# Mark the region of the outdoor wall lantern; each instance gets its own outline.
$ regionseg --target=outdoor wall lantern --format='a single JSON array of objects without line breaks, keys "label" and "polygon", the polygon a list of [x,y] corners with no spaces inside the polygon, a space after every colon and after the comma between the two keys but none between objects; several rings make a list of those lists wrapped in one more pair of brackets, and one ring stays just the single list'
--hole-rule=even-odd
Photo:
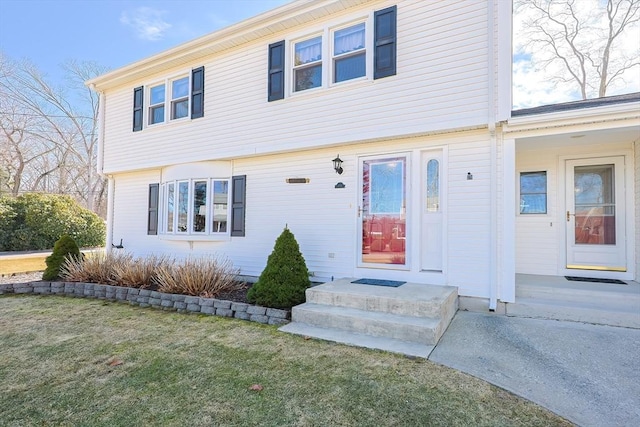
[{"label": "outdoor wall lantern", "polygon": [[343,172],[342,163],[344,162],[339,158],[339,154],[334,160],[333,158],[333,167],[337,174],[342,174]]}]

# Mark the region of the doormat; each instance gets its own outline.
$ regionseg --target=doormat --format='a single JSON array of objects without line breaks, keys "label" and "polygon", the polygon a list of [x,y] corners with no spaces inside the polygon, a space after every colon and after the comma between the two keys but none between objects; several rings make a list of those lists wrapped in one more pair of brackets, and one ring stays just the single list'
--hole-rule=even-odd
[{"label": "doormat", "polygon": [[364,278],[360,279],[350,282],[352,283],[359,284],[374,285],[378,286],[399,287],[407,282],[401,281],[386,280],[376,279],[372,279]]},{"label": "doormat", "polygon": [[607,279],[593,278],[589,278],[570,276],[565,276],[566,279],[570,281],[593,282],[597,283],[618,284],[626,285],[627,283],[621,280],[615,279]]}]

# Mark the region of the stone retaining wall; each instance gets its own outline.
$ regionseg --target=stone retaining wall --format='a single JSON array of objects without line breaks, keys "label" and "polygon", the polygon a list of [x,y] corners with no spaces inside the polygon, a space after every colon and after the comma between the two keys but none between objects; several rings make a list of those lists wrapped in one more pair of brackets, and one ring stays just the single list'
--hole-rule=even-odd
[{"label": "stone retaining wall", "polygon": [[27,294],[58,295],[85,298],[92,298],[113,301],[119,301],[142,307],[148,307],[182,313],[197,313],[242,319],[265,324],[280,325],[289,323],[290,311],[265,307],[219,299],[164,293],[143,289],[96,284],[69,282],[53,282],[38,281],[34,282],[11,284],[0,284],[0,294]]}]

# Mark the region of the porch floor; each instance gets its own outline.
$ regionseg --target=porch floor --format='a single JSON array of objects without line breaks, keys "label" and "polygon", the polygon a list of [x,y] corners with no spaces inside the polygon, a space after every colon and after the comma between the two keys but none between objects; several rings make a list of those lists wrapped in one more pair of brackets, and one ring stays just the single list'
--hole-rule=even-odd
[{"label": "porch floor", "polygon": [[515,303],[506,303],[506,316],[553,319],[636,328],[640,329],[640,283],[633,281],[625,281],[627,285],[590,282],[578,282],[570,281],[561,276],[552,276],[516,274],[516,298]]}]

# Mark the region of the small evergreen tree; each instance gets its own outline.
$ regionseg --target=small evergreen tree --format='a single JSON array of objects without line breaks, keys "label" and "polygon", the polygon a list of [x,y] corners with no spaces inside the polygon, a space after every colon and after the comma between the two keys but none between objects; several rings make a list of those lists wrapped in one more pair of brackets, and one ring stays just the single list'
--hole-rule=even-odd
[{"label": "small evergreen tree", "polygon": [[249,302],[273,308],[290,308],[305,301],[305,291],[311,285],[305,261],[294,236],[287,227],[276,240],[273,251],[268,258],[266,267],[255,284],[251,288],[247,295]]},{"label": "small evergreen tree", "polygon": [[78,247],[74,240],[69,235],[62,235],[55,243],[52,254],[45,259],[47,267],[43,275],[43,280],[56,280],[59,276],[60,268],[66,258],[71,257],[80,258],[80,252]]}]

